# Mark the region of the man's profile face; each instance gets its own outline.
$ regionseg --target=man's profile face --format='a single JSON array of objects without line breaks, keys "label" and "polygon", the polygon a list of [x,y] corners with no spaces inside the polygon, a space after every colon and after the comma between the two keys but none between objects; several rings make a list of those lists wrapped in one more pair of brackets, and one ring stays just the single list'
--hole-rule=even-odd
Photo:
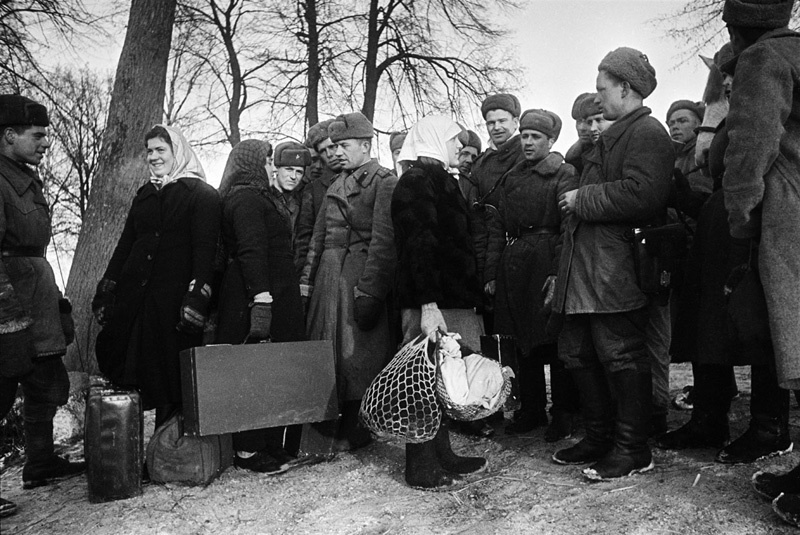
[{"label": "man's profile face", "polygon": [[624,101],[622,93],[626,86],[612,78],[604,71],[599,71],[596,82],[597,96],[595,102],[601,105],[603,115],[606,120],[613,121],[618,119],[624,115]]},{"label": "man's profile face", "polygon": [[671,136],[673,140],[683,143],[688,143],[697,136],[694,131],[700,125],[700,121],[699,117],[689,110],[681,109],[673,112],[668,121],[668,125]]},{"label": "man's profile face", "polygon": [[12,128],[6,128],[3,133],[7,142],[9,143],[11,150],[10,156],[13,160],[35,166],[39,165],[51,143],[47,131],[47,127],[39,126],[28,126],[20,134]]}]

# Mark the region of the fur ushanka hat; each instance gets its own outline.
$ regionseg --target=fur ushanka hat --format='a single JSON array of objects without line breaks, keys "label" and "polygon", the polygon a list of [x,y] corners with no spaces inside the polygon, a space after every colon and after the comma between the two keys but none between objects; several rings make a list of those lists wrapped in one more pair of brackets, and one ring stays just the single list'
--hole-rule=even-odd
[{"label": "fur ushanka hat", "polygon": [[626,82],[644,98],[648,97],[653,91],[657,85],[655,69],[650,63],[646,55],[635,49],[627,47],[621,47],[607,54],[598,67],[598,71],[605,71]]},{"label": "fur ushanka hat", "polygon": [[725,0],[722,17],[723,21],[732,26],[771,29],[785,28],[790,22],[794,0]]}]

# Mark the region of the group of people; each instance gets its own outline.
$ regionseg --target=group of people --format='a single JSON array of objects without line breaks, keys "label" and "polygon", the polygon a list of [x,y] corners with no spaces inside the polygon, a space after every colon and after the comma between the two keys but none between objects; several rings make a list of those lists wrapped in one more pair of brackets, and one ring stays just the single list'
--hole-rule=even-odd
[{"label": "group of people", "polygon": [[[800,38],[787,28],[794,1],[726,0],[723,15],[731,40],[713,59],[731,112],[719,125],[709,123],[701,103],[679,99],[668,109],[666,130],[643,103],[656,87],[656,72],[644,53],[624,46],[607,54],[599,64],[595,92],[578,95],[572,110],[579,139],[564,156],[551,150],[562,130],[562,119],[550,110],[523,109],[515,95],[490,94],[480,106],[490,141],[485,151],[478,134],[443,116],[424,116],[409,131],[390,135],[391,169],[373,158],[374,125],[361,113],[346,113],[311,126],[305,144],[244,140],[232,149],[218,190],[208,184],[199,160],[180,130],[159,124],[144,136],[150,179],[137,191],[120,237],[91,305],[101,329],[95,345],[99,368],[116,384],[137,388],[159,427],[181,407],[179,351],[207,343],[240,344],[264,341],[333,340],[341,415],[333,435],[336,452],[368,445],[372,435],[359,421],[360,398],[400,346],[423,334],[458,332],[466,346],[479,349],[483,333],[513,336],[516,346],[521,406],[504,428],[507,435],[547,426],[544,439],[552,443],[572,436],[580,420],[584,438],[551,454],[554,463],[587,466],[582,473],[590,480],[615,479],[654,468],[649,439],[661,448],[717,447],[719,462],[740,463],[790,451],[788,390],[800,384],[800,258],[793,238],[800,227],[800,103],[797,99]],[[52,453],[52,417],[69,389],[61,357],[72,335],[68,302],[61,297],[43,253],[49,239],[49,216],[35,168],[47,148],[47,109],[23,96],[0,95],[0,245],[0,343],[3,414],[10,408],[18,382],[23,387],[27,455],[22,482],[27,489],[84,470]],[[487,437],[495,431],[490,422],[445,422],[430,442],[406,445],[406,482],[419,489],[443,489],[488,466],[485,458],[457,456],[450,447],[450,428]],[[658,228],[671,221],[680,221],[694,237],[682,286],[670,294],[644,292],[634,229]],[[234,434],[235,466],[263,473],[283,472],[297,453],[298,428],[271,428]],[[672,355],[693,361],[693,415],[685,426],[668,432],[669,366]],[[727,415],[735,388],[732,365],[752,365],[752,420],[746,434],[729,443]],[[800,511],[800,468],[786,475],[760,474],[754,482],[760,493],[779,499],[781,511]],[[698,131],[714,136],[708,151],[696,146]],[[550,364],[551,409],[548,417],[544,365]],[[3,499],[1,514],[12,513],[15,505]]]}]

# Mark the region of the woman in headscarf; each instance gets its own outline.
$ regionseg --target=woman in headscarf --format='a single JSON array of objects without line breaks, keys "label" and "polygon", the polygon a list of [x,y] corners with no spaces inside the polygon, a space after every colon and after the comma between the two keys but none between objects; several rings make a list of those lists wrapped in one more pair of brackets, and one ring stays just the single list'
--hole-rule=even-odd
[{"label": "woman in headscarf", "polygon": [[198,158],[181,132],[172,126],[157,125],[144,136],[151,178],[136,193],[123,230],[108,266],[98,286],[92,306],[95,317],[103,328],[97,338],[96,351],[99,369],[117,384],[139,388],[145,410],[156,408],[156,425],[160,426],[181,403],[180,369],[178,355],[181,350],[201,345],[211,291],[212,273],[220,222],[220,204],[218,192],[205,182],[205,175]]},{"label": "woman in headscarf", "polygon": [[[222,235],[229,259],[220,291],[217,343],[229,344],[254,343],[266,340],[280,342],[304,340],[304,318],[292,246],[292,218],[274,174],[272,145],[264,141],[246,140],[236,145],[230,153],[220,188],[223,208]],[[235,466],[263,473],[281,471],[292,458],[283,447],[285,426],[234,433]],[[299,155],[307,153],[303,147],[296,149],[289,147],[282,151],[287,158],[292,150],[297,150]]]},{"label": "woman in headscarf", "polygon": [[547,403],[544,364],[550,363],[553,425],[546,432],[546,440],[551,442],[572,435],[572,415],[578,412],[577,393],[570,376],[557,357],[555,334],[546,332],[548,316],[545,299],[553,290],[559,263],[561,247],[562,218],[558,203],[561,194],[577,187],[577,179],[574,167],[564,163],[563,156],[550,150],[560,134],[561,120],[555,113],[544,110],[527,110],[520,118],[520,138],[525,159],[514,167],[503,177],[496,211],[491,211],[489,221],[489,241],[485,273],[487,293],[495,296],[495,332],[516,337],[519,354],[519,380],[522,405],[513,422],[505,428],[506,434],[525,433],[548,422],[545,408]]},{"label": "woman in headscarf", "polygon": [[[453,121],[443,116],[429,116],[421,120],[409,131],[398,159],[404,170],[393,194],[391,209],[398,258],[397,296],[401,309],[404,344],[422,333],[433,337],[438,329],[459,333],[465,344],[473,348],[479,348],[484,325],[474,309],[481,303],[481,289],[477,273],[476,257],[471,233],[469,209],[455,178],[447,169],[457,167],[460,144],[457,138],[462,129]],[[459,475],[480,471],[487,466],[486,459],[478,457],[457,457],[451,448],[447,421],[443,421],[435,438],[429,442],[406,445],[406,481],[411,486],[424,489],[443,489],[460,482]]]}]

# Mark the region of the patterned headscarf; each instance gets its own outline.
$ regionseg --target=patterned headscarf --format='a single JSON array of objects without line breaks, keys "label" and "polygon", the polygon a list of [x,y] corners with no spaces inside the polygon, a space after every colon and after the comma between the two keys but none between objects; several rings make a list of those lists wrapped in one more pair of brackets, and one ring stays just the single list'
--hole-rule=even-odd
[{"label": "patterned headscarf", "polygon": [[445,167],[449,167],[450,160],[446,146],[446,142],[460,134],[462,129],[454,120],[444,116],[429,116],[423,118],[414,125],[408,133],[397,161],[415,161],[421,156],[429,157],[440,161]]},{"label": "patterned headscarf", "polygon": [[242,141],[233,148],[228,158],[219,188],[220,197],[224,198],[230,191],[233,186],[247,185],[266,190],[270,189],[270,179],[265,167],[267,160],[272,154],[272,145],[265,141],[251,139]]},{"label": "patterned headscarf", "polygon": [[163,128],[169,133],[175,162],[171,173],[162,177],[157,177],[151,173],[150,181],[158,188],[170,183],[177,179],[185,177],[191,177],[206,181],[204,170],[196,154],[180,130],[172,126],[160,124],[159,126]]}]

